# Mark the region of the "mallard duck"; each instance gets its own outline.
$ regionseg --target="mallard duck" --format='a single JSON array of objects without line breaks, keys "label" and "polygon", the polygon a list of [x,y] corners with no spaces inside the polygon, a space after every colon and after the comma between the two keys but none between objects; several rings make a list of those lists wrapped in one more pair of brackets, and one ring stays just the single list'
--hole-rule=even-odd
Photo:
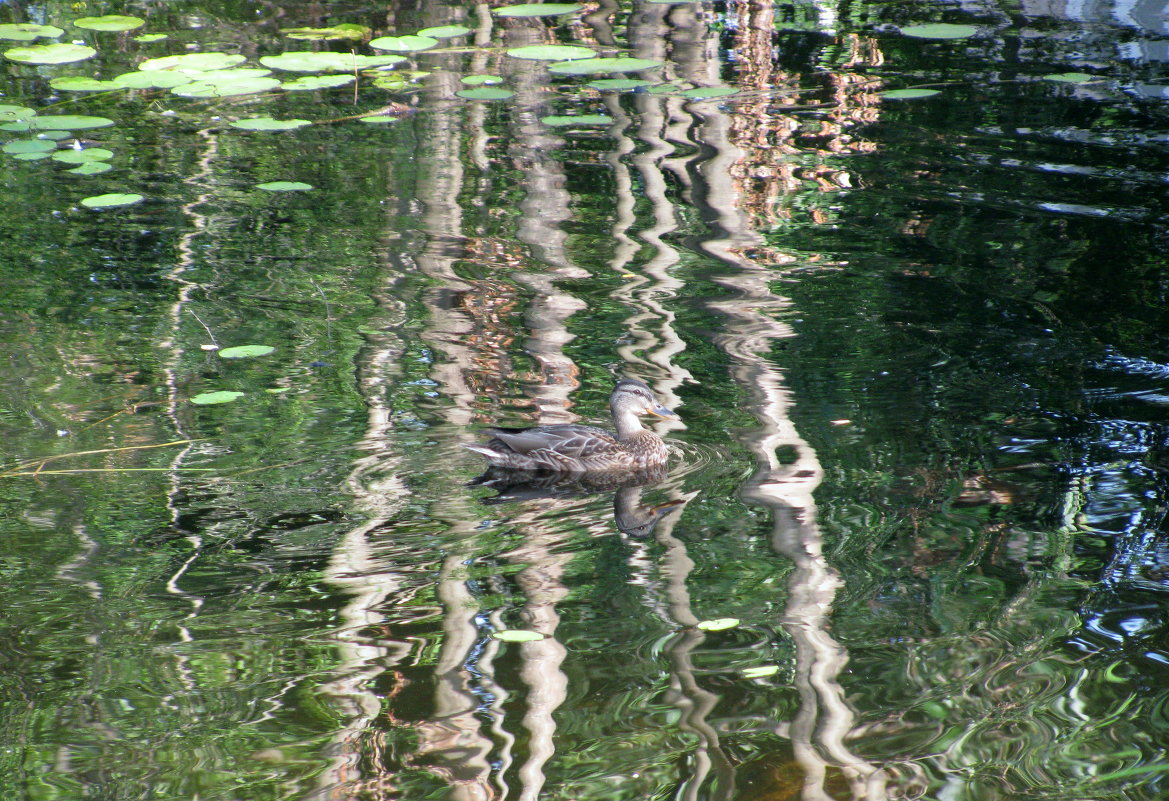
[{"label": "mallard duck", "polygon": [[576,424],[551,425],[528,428],[494,428],[486,430],[494,436],[489,442],[465,444],[467,448],[485,456],[492,466],[514,469],[572,473],[635,470],[664,465],[668,456],[666,445],[656,434],[642,427],[639,415],[650,414],[660,417],[677,417],[675,413],[658,403],[648,386],[639,380],[623,379],[615,386],[609,403],[616,434],[591,426]]}]

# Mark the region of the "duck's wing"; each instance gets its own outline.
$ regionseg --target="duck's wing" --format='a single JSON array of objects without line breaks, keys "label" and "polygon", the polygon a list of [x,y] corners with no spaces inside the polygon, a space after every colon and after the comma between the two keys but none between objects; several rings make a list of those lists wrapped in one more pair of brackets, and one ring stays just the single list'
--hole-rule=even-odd
[{"label": "duck's wing", "polygon": [[614,435],[599,428],[573,424],[520,429],[494,428],[489,430],[493,437],[515,453],[529,454],[535,451],[551,451],[565,457],[576,459],[584,459],[621,450]]}]

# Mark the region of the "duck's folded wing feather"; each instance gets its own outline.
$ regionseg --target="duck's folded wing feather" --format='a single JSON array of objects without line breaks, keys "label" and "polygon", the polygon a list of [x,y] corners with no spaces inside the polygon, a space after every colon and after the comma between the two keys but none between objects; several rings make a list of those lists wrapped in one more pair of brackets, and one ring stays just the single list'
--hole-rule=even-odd
[{"label": "duck's folded wing feather", "polygon": [[613,452],[618,446],[613,436],[604,430],[587,426],[574,425],[570,426],[548,426],[525,429],[490,429],[495,438],[516,453],[525,454],[540,450],[548,450],[570,458],[584,459],[601,454]]}]

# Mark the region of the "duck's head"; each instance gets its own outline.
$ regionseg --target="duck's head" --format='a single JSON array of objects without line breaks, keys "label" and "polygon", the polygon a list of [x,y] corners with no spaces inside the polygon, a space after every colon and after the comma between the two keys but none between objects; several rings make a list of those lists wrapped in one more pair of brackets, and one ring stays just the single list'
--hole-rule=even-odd
[{"label": "duck's head", "polygon": [[630,413],[637,415],[648,414],[664,418],[673,418],[678,417],[675,413],[658,402],[650,389],[644,382],[634,379],[622,379],[615,387],[610,399],[610,408],[615,417]]}]

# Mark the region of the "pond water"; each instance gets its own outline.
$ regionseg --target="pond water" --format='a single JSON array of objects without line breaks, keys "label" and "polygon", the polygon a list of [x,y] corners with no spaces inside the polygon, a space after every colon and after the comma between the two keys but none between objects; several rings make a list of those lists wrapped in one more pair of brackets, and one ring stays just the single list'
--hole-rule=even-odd
[{"label": "pond water", "polygon": [[[0,344],[0,604],[0,785],[4,799],[740,799],[1159,799],[1169,796],[1169,353],[1166,188],[1169,176],[1169,22],[1156,3],[593,2],[512,15],[499,3],[0,4]],[[476,484],[484,459],[463,447],[490,425],[608,424],[607,397],[620,376],[642,378],[680,418],[655,422],[673,454],[665,474],[625,480]]]}]

